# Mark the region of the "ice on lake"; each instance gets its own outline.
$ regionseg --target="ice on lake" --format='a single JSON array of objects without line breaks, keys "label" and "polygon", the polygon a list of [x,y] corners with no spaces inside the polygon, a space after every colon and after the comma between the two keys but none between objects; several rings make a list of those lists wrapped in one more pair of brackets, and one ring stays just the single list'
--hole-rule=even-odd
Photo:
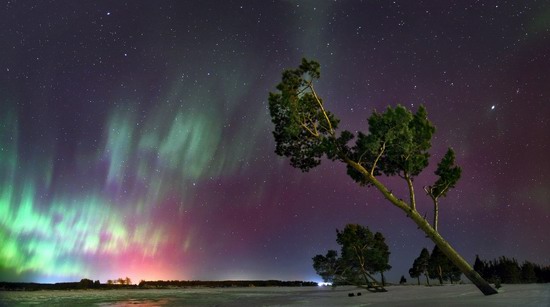
[{"label": "ice on lake", "polygon": [[[32,292],[16,291],[0,291],[0,306],[164,306],[290,306],[294,305],[311,306],[437,306],[550,306],[550,284],[530,284],[528,285],[503,285],[498,295],[484,296],[472,285],[451,285],[427,287],[423,286],[390,286],[387,293],[371,293],[355,287],[339,287],[335,289],[328,287],[304,287],[288,288],[284,287],[250,288],[198,288],[176,289],[122,290],[86,290],[64,291],[36,291]],[[354,297],[349,297],[348,293],[354,293]]]}]

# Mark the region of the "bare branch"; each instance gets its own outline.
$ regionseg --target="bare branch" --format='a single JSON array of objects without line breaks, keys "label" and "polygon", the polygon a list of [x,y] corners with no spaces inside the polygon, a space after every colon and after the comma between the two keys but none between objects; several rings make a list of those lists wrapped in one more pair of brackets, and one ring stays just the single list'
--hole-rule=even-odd
[{"label": "bare branch", "polygon": [[373,164],[370,172],[371,176],[374,176],[374,172],[376,165],[378,162],[380,158],[384,152],[385,151],[386,141],[384,141],[382,145],[382,147],[379,154],[375,160]]},{"label": "bare branch", "polygon": [[326,111],[323,106],[317,94],[316,93],[311,80],[308,82],[308,86],[312,92],[312,93],[320,108],[325,118],[329,128],[329,132],[333,137],[334,135],[334,131],[331,123]]},{"label": "bare branch", "polygon": [[308,131],[311,135],[315,137],[319,137],[319,135],[317,131],[313,131],[309,129],[305,123],[302,123],[301,126]]}]

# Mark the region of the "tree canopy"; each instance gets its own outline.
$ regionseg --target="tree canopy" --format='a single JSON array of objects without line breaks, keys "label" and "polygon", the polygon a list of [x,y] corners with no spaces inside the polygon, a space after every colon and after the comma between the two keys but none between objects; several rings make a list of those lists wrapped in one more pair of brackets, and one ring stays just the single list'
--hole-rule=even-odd
[{"label": "tree canopy", "polygon": [[324,282],[333,283],[337,282],[337,275],[340,274],[341,268],[341,261],[338,257],[337,251],[333,250],[329,250],[326,255],[316,255],[313,259],[313,267],[317,274],[321,276]]},{"label": "tree canopy", "polygon": [[357,224],[347,224],[343,231],[337,230],[337,242],[341,248],[341,257],[338,257],[338,253],[333,250],[329,250],[325,256],[321,255],[316,255],[313,259],[313,266],[316,272],[322,277],[325,282],[340,283],[349,283],[361,286],[365,284],[370,288],[379,288],[380,283],[371,275],[378,272],[381,273],[390,269],[389,260],[390,253],[384,237],[381,233],[377,232],[373,234],[368,228]]},{"label": "tree canopy", "polygon": [[425,191],[432,200],[434,205],[434,212],[433,216],[434,220],[433,227],[437,232],[438,228],[439,197],[445,197],[450,188],[454,188],[461,176],[461,168],[455,164],[455,153],[450,147],[437,167],[435,174],[439,177],[432,186],[425,187]]}]

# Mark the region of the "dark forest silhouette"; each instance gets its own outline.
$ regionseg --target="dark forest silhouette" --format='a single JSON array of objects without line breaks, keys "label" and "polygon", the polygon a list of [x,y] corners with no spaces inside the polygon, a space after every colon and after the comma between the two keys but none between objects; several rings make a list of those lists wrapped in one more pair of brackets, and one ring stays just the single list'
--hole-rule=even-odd
[{"label": "dark forest silhouette", "polygon": [[486,261],[479,258],[477,254],[474,265],[474,269],[487,280],[498,285],[501,283],[511,284],[524,283],[550,283],[550,266],[542,266],[529,261],[525,261],[520,265],[516,259],[512,258],[512,259],[502,256],[497,259]]},{"label": "dark forest silhouette", "polygon": [[176,288],[206,287],[213,288],[246,287],[291,287],[318,286],[318,283],[310,281],[291,281],[269,280],[232,280],[216,281],[186,280],[166,280],[148,281],[142,280],[138,285],[123,283],[100,283],[99,280],[94,281],[85,278],[78,282],[66,282],[50,284],[42,283],[6,282],[0,282],[0,290],[23,290],[27,291],[50,290],[76,290],[93,289],[102,290],[125,289],[153,289]]}]

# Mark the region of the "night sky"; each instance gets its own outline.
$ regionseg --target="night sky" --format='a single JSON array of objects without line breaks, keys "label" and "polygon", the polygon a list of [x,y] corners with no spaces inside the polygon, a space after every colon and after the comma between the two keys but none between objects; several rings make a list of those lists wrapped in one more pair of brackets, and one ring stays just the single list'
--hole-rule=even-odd
[{"label": "night sky", "polygon": [[[503,255],[550,266],[550,3],[546,1],[202,1],[65,1],[3,1],[0,13],[0,280],[48,282],[129,277],[134,281],[164,279],[249,279],[320,280],[313,270],[311,257],[337,247],[335,229],[356,222],[384,234],[391,253],[388,281],[397,282],[409,269],[422,248],[434,246],[401,211],[387,203],[376,189],[358,187],[346,174],[345,165],[326,161],[307,174],[289,166],[289,161],[276,155],[267,102],[284,69],[296,67],[304,56],[321,62],[321,78],[315,87],[327,107],[342,120],[340,127],[352,131],[368,129],[366,119],[374,111],[401,104],[415,110],[423,103],[436,127],[430,166],[415,181],[419,212],[431,220],[432,204],[421,188],[435,182],[434,167],[450,145],[455,149],[463,178],[440,204],[440,232],[472,264],[477,253],[486,260]],[[406,199],[406,183],[398,178],[381,178],[397,194]]]}]

